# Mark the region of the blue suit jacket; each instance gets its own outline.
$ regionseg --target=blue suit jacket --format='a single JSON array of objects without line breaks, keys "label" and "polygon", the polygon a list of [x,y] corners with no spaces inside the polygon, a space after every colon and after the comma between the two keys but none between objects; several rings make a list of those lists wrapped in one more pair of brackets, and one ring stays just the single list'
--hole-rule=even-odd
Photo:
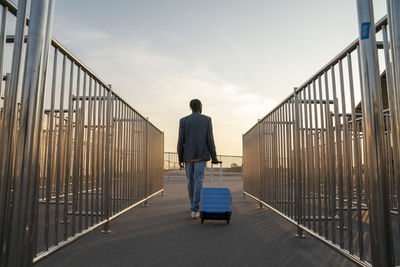
[{"label": "blue suit jacket", "polygon": [[210,160],[210,155],[212,159],[217,160],[212,128],[211,118],[202,114],[198,112],[195,112],[190,115],[185,117],[180,120],[179,133],[178,143],[177,148],[179,158],[179,162],[186,162],[190,160],[197,159],[201,159],[206,161]]}]

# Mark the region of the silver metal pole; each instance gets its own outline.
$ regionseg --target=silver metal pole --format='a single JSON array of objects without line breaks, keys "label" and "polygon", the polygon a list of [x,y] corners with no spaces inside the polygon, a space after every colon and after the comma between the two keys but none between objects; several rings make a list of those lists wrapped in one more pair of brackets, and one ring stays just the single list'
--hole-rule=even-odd
[{"label": "silver metal pole", "polygon": [[[393,149],[394,169],[398,170],[400,166],[399,154],[395,152],[398,151],[400,144],[400,84],[400,13],[400,1],[387,0],[388,18],[388,23],[390,34],[390,49],[392,60],[392,64],[390,64],[389,51],[386,29],[385,27],[382,28],[385,51],[385,58],[387,74],[387,87],[389,99],[391,126]],[[395,182],[397,185],[397,208],[399,212],[400,205],[400,172],[395,170],[394,175]],[[400,228],[400,211],[397,215],[399,230]]]},{"label": "silver metal pole", "polygon": [[[294,140],[295,162],[295,183],[296,181],[295,188],[295,196],[296,210],[295,215],[298,225],[301,220],[302,215],[303,217],[302,211],[301,188],[302,187],[301,182],[301,166],[300,131],[300,127],[299,122],[300,118],[299,113],[299,104],[298,97],[296,92],[297,88],[294,88],[294,121],[295,125],[294,134]],[[303,231],[301,227],[297,227],[297,232],[296,236],[302,238],[304,237]]]},{"label": "silver metal pole", "polygon": [[[333,233],[333,242],[336,243],[336,225],[335,221],[336,211],[336,190],[338,192],[339,202],[339,243],[342,248],[344,247],[344,230],[343,232],[344,224],[344,219],[343,212],[344,200],[343,177],[342,145],[341,124],[339,116],[339,108],[337,95],[336,90],[336,81],[334,69],[334,66],[331,67],[332,86],[332,90],[334,103],[334,116],[336,144],[336,154],[334,148],[332,152],[335,154],[336,164],[334,165],[337,171],[335,172],[336,176],[333,178],[335,182],[332,186],[334,196],[331,207],[332,211]],[[339,65],[342,64],[340,60]],[[338,186],[338,190],[335,187]],[[335,184],[337,180],[337,185]]]},{"label": "silver metal pole", "polygon": [[74,64],[71,60],[70,70],[69,93],[67,122],[66,129],[66,161],[64,191],[64,207],[63,211],[64,233],[63,237],[64,241],[68,239],[68,215],[69,203],[68,205],[69,199],[69,188],[70,180],[72,169],[72,154],[73,138],[72,140],[73,132],[73,80],[74,68]]},{"label": "silver metal pole", "polygon": [[[317,189],[313,189],[317,191],[318,197],[317,205],[318,221],[318,231],[319,235],[322,235],[322,231],[321,216],[322,212],[321,191],[321,167],[320,145],[320,135],[322,135],[322,125],[321,126],[321,131],[319,131],[318,117],[317,102],[316,84],[316,80],[314,81],[313,82],[313,88],[314,110],[314,129],[315,127],[314,136],[314,145],[315,155],[314,157],[315,161],[314,165],[315,171],[315,179],[314,183],[318,184],[317,185]],[[313,216],[317,216],[315,212]],[[316,229],[313,230],[316,232]],[[314,194],[315,196],[315,192],[314,190]]]},{"label": "silver metal pole", "polygon": [[[392,57],[393,88],[395,99],[395,105],[394,109],[397,113],[397,118],[400,118],[400,2],[396,0],[387,0],[388,26],[389,26],[390,34],[391,53]],[[396,131],[399,131],[400,131],[400,122],[398,119],[396,122]],[[400,138],[399,132],[397,132],[398,138]]]},{"label": "silver metal pole", "polygon": [[[54,230],[55,238],[55,244],[58,245],[59,241],[59,208],[60,194],[61,190],[60,190],[64,176],[64,172],[65,160],[64,156],[65,154],[65,148],[64,127],[65,123],[64,122],[64,98],[65,84],[66,66],[66,62],[67,58],[64,54],[63,58],[62,71],[61,84],[60,99],[60,103],[59,107],[60,109],[59,120],[58,143],[57,157],[56,174],[56,203],[54,223],[55,223],[55,232]],[[64,200],[65,202],[66,195],[64,195]]]},{"label": "silver metal pole", "polygon": [[370,206],[370,236],[372,261],[372,265],[383,267],[390,266],[394,266],[394,254],[390,213],[388,199],[388,190],[386,178],[386,165],[384,147],[384,138],[382,96],[379,75],[378,58],[376,46],[372,0],[357,0],[358,22],[360,37],[361,61],[363,100],[362,98],[363,112],[364,135],[366,147],[364,152],[366,156],[367,178],[369,180],[370,192],[369,202]]},{"label": "silver metal pole", "polygon": [[1,238],[2,236],[0,251],[0,265],[5,265],[8,257],[7,253],[13,249],[9,247],[8,240],[8,235],[13,234],[8,230],[12,223],[10,215],[11,213],[10,208],[12,200],[11,192],[11,188],[14,170],[11,163],[15,155],[16,133],[17,109],[17,99],[19,84],[19,75],[21,67],[22,50],[27,4],[27,0],[19,0],[19,8],[17,12],[17,17],[15,29],[15,35],[12,61],[10,82],[4,104],[4,119],[2,123],[2,129],[0,144],[1,153],[0,154],[0,180],[3,181],[5,186],[0,189],[2,195],[0,195],[2,217],[3,222],[1,230],[2,232]]},{"label": "silver metal pole", "polygon": [[[92,158],[91,157],[91,145],[92,139],[93,139],[91,134],[92,130],[92,110],[93,106],[92,102],[92,82],[93,78],[89,77],[89,95],[88,93],[89,98],[88,105],[87,125],[86,152],[86,160],[85,187],[85,229],[87,229],[89,225],[89,217],[88,219],[89,213],[89,177],[94,175],[91,171],[91,166],[94,163]],[[93,214],[91,212],[90,214],[91,218],[93,218]]]},{"label": "silver metal pole", "polygon": [[42,111],[38,110],[40,85],[40,76],[43,65],[42,58],[44,50],[49,51],[44,47],[50,43],[45,44],[46,29],[49,12],[49,0],[39,0],[31,3],[31,17],[28,35],[29,44],[28,42],[27,52],[22,90],[22,97],[20,115],[20,125],[17,149],[17,155],[24,155],[16,158],[15,166],[14,181],[15,185],[12,212],[12,220],[10,237],[10,253],[6,263],[11,266],[31,266],[32,262],[34,243],[33,237],[34,221],[37,217],[35,213],[37,200],[36,195],[35,185],[38,185],[38,171],[39,165],[37,149],[39,149],[37,142],[40,132],[38,123],[41,122]]},{"label": "silver metal pole", "polygon": [[[144,188],[145,190],[144,194],[144,198],[147,198],[148,194],[148,190],[149,174],[149,160],[150,160],[148,155],[149,153],[149,121],[147,117],[145,123],[146,123],[145,130],[145,165],[144,163],[145,170],[145,186]],[[144,208],[149,206],[147,200],[143,203]]]},{"label": "silver metal pole", "polygon": [[95,194],[95,183],[98,176],[97,168],[98,162],[98,154],[97,143],[98,137],[97,133],[99,130],[99,126],[98,122],[96,125],[97,116],[96,118],[97,111],[97,107],[96,103],[98,102],[97,99],[98,93],[97,89],[98,87],[100,92],[100,85],[96,82],[94,82],[94,91],[93,112],[92,119],[93,123],[92,146],[92,153],[91,176],[91,225],[95,224],[94,223],[94,219],[95,215],[98,216],[95,212],[96,204],[96,200],[98,196],[97,192],[97,190]]},{"label": "silver metal pole", "polygon": [[110,149],[111,145],[112,129],[112,120],[113,112],[111,111],[112,105],[112,99],[113,97],[110,90],[107,93],[107,111],[105,141],[105,164],[104,191],[104,211],[106,223],[103,226],[102,234],[107,234],[111,232],[109,229],[109,222],[111,207],[111,187],[110,189],[111,183],[111,177],[112,177],[111,173],[112,171],[110,167],[111,163],[110,161],[111,157],[111,153]]},{"label": "silver metal pole", "polygon": [[[323,202],[325,219],[324,222],[324,234],[325,238],[328,238],[328,219],[327,221],[328,215],[328,192],[329,170],[328,159],[327,155],[328,155],[327,143],[326,138],[327,140],[327,131],[328,127],[327,126],[326,116],[327,108],[324,112],[324,108],[322,90],[322,76],[318,76],[318,81],[320,109],[321,133],[321,175],[323,178],[323,186],[324,204]],[[322,220],[322,217],[319,219]]]},{"label": "silver metal pole", "polygon": [[[4,57],[6,45],[6,31],[7,23],[8,7],[3,6],[1,23],[0,36],[0,74],[1,76],[3,75],[4,61]],[[3,79],[1,78],[0,81],[0,94],[1,96],[1,91]],[[1,135],[1,131],[0,129],[0,133]]]},{"label": "silver metal pole", "polygon": [[[343,123],[342,127],[343,135],[343,175],[346,179],[347,185],[347,216],[348,238],[348,244],[350,253],[353,254],[353,245],[352,216],[352,212],[353,192],[351,171],[352,167],[351,148],[351,143],[349,137],[349,133],[348,118],[346,114],[346,101],[343,70],[342,61],[339,61],[340,86],[340,90],[342,102],[342,113]],[[343,249],[344,245],[343,235],[344,229],[344,224],[342,229],[340,229],[341,246]],[[343,214],[343,210],[339,212]],[[338,200],[342,202],[345,200]]]},{"label": "silver metal pole", "polygon": [[347,55],[348,67],[349,87],[350,91],[351,111],[352,115],[351,119],[352,121],[353,143],[353,154],[352,158],[354,161],[354,168],[352,168],[352,177],[354,177],[356,181],[357,195],[357,221],[358,237],[358,241],[360,260],[364,260],[364,253],[363,230],[362,211],[361,200],[362,200],[361,196],[362,192],[361,187],[362,182],[361,175],[361,158],[359,140],[359,131],[356,113],[354,93],[353,75],[352,66],[351,55],[350,53]]},{"label": "silver metal pole", "polygon": [[[389,46],[387,33],[386,26],[383,26],[382,29],[384,48],[385,61],[387,82],[387,93],[389,100],[390,120],[392,148],[391,149],[389,145],[389,156],[392,156],[394,165],[391,164],[391,159],[388,160],[388,165],[396,170],[400,170],[400,162],[399,153],[392,153],[399,150],[399,139],[398,116],[398,108],[396,99],[395,84],[393,76],[392,64],[390,63]],[[393,179],[397,185],[397,195],[400,191],[400,172],[396,171],[390,172],[394,175]],[[398,226],[400,230],[400,212],[398,212],[397,216]],[[397,197],[397,208],[400,207],[400,197]],[[391,196],[394,198],[395,193],[391,192]]]},{"label": "silver metal pole", "polygon": [[[257,159],[258,165],[258,169],[259,187],[259,199],[262,199],[262,195],[261,178],[261,149],[260,134],[261,136],[260,130],[261,132],[260,125],[260,120],[258,120],[257,129],[257,146],[258,154],[257,152],[258,157],[258,161]],[[259,208],[261,209],[263,207],[261,202],[259,202]]]},{"label": "silver metal pole", "polygon": [[49,134],[47,142],[48,160],[46,168],[47,168],[46,185],[46,196],[45,219],[45,233],[46,251],[49,247],[49,236],[50,232],[49,228],[50,218],[50,202],[51,198],[53,173],[54,169],[53,167],[53,163],[56,159],[54,155],[54,149],[55,144],[53,144],[55,140],[54,133],[55,132],[54,125],[55,120],[54,115],[55,96],[57,73],[57,49],[54,50],[52,84],[50,106],[50,112],[48,116],[48,120],[50,120],[49,124],[49,128],[47,130]]}]

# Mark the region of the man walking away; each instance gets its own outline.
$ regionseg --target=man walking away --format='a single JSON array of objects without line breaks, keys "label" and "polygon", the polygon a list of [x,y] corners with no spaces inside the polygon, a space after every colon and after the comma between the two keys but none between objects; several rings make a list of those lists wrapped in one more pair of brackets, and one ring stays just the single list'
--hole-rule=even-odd
[{"label": "man walking away", "polygon": [[212,159],[212,164],[216,164],[220,163],[217,159],[212,128],[211,118],[201,114],[202,110],[202,105],[199,99],[194,99],[190,101],[190,107],[192,111],[192,114],[181,119],[179,127],[179,135],[177,149],[178,150],[179,162],[181,168],[186,167],[186,173],[188,188],[188,193],[191,205],[191,218],[196,219],[199,215],[199,211],[200,195],[203,181],[206,162]]}]

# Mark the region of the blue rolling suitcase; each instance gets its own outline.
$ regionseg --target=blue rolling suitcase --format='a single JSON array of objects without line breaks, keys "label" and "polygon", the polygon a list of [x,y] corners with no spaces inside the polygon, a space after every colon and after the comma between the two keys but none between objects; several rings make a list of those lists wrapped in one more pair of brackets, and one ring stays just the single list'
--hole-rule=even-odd
[{"label": "blue rolling suitcase", "polygon": [[227,224],[229,224],[230,219],[232,211],[231,208],[231,193],[229,188],[222,188],[222,162],[220,162],[220,187],[212,187],[213,177],[213,164],[211,164],[211,168],[210,187],[203,187],[201,192],[200,211],[200,215],[201,223],[203,224],[205,220],[226,220]]}]

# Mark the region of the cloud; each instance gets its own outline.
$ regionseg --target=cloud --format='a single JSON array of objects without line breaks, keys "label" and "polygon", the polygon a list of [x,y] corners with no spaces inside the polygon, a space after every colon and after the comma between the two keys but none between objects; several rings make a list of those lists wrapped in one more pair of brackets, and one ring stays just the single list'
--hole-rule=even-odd
[{"label": "cloud", "polygon": [[136,109],[151,121],[165,133],[165,151],[175,151],[177,139],[179,119],[189,114],[189,101],[194,98],[199,98],[203,103],[203,113],[212,117],[217,150],[218,154],[228,154],[241,155],[241,142],[242,134],[248,130],[258,119],[264,115],[277,104],[274,100],[266,99],[255,93],[251,92],[251,88],[244,88],[221,78],[218,74],[211,71],[203,63],[195,62],[188,62],[181,59],[160,53],[147,40],[116,40],[110,35],[98,29],[89,28],[77,21],[67,23],[55,23],[54,28],[55,37],[68,48],[80,59],[105,81],[112,84],[115,91]]}]

